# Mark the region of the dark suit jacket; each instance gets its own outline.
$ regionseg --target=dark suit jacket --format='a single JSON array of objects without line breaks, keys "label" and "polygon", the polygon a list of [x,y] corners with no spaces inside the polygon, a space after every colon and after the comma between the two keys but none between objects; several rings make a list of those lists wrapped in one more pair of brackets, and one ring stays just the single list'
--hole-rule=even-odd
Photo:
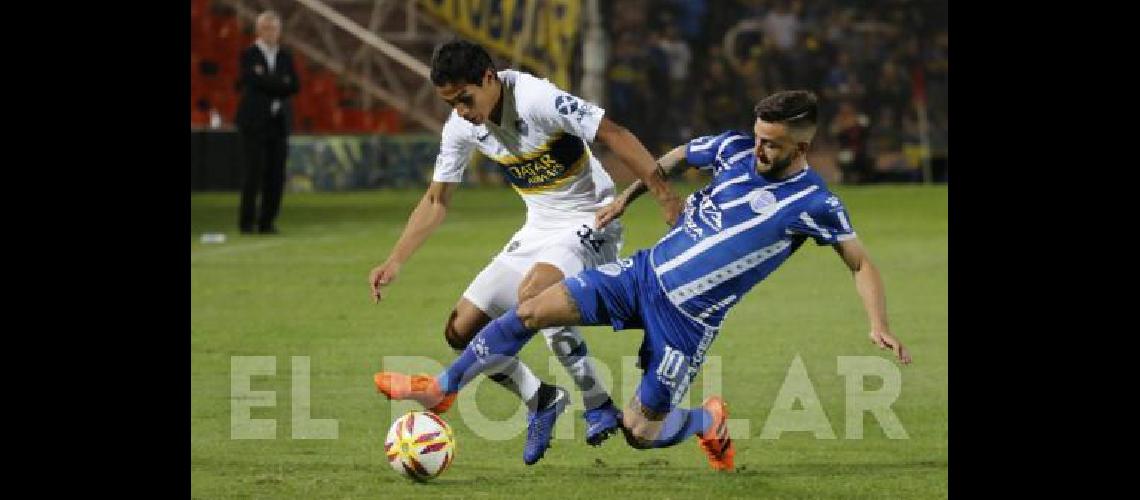
[{"label": "dark suit jacket", "polygon": [[[254,131],[264,130],[271,120],[284,118],[285,134],[289,133],[292,122],[292,109],[289,97],[299,92],[299,83],[291,54],[284,46],[279,46],[273,71],[269,72],[269,66],[264,54],[255,43],[240,53],[240,72],[237,86],[241,96],[235,120],[240,129]],[[281,106],[276,117],[271,115],[271,104],[274,99],[280,100]]]}]

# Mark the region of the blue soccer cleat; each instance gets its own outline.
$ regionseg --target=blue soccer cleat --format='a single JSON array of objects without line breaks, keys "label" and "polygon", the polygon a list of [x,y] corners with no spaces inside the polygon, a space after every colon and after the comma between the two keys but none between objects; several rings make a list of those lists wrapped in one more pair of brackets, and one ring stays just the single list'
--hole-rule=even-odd
[{"label": "blue soccer cleat", "polygon": [[569,393],[560,387],[555,387],[557,394],[551,403],[544,408],[528,415],[528,422],[527,437],[523,454],[524,462],[528,465],[532,465],[541,459],[550,444],[554,425],[558,417],[565,409],[569,402]]},{"label": "blue soccer cleat", "polygon": [[617,432],[621,418],[621,414],[613,404],[612,400],[607,399],[606,403],[596,408],[585,411],[584,417],[587,421],[586,438],[586,442],[592,446],[599,446],[613,434]]}]

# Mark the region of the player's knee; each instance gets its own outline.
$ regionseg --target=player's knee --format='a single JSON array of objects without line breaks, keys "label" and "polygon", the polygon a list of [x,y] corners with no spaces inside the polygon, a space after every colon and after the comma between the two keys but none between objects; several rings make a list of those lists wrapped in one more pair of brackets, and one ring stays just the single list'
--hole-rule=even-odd
[{"label": "player's knee", "polygon": [[563,271],[555,265],[544,262],[538,262],[526,273],[517,290],[518,300],[521,303],[529,299],[536,297],[549,287],[561,281],[564,277]]},{"label": "player's knee", "polygon": [[458,310],[453,310],[445,326],[444,335],[447,342],[453,349],[459,350],[464,349],[474,336],[473,332],[465,332],[458,328],[456,322],[458,315]]},{"label": "player's knee", "polygon": [[516,310],[516,314],[525,327],[529,329],[538,329],[542,328],[541,319],[539,312],[539,305],[535,299],[529,299],[520,303]]},{"label": "player's knee", "polygon": [[636,449],[649,449],[654,447],[653,443],[657,438],[657,430],[642,426],[638,428],[631,429],[627,436],[627,442]]},{"label": "player's knee", "polygon": [[632,448],[640,450],[644,450],[653,448],[652,441],[644,438],[646,432],[642,424],[629,418],[623,418],[622,429],[623,435],[628,445]]},{"label": "player's knee", "polygon": [[657,437],[659,429],[649,420],[641,416],[633,414],[628,410],[623,413],[623,425],[626,430],[625,434],[630,446],[639,449],[644,449],[652,447],[651,444]]},{"label": "player's knee", "polygon": [[525,282],[518,288],[518,297],[519,303],[521,303],[537,296],[542,291],[543,290],[531,282]]},{"label": "player's knee", "polygon": [[645,450],[653,448],[652,442],[635,436],[629,430],[624,430],[623,434],[628,445],[632,448],[639,450]]}]

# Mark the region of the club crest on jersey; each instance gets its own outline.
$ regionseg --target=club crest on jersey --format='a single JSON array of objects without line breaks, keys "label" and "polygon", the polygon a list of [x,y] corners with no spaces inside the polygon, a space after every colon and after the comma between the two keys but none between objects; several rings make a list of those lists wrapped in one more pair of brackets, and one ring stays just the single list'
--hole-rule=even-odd
[{"label": "club crest on jersey", "polygon": [[633,262],[631,258],[627,258],[612,262],[607,263],[596,267],[598,271],[606,275],[613,277],[619,276],[624,269],[632,268]]},{"label": "club crest on jersey", "polygon": [[622,271],[622,266],[616,262],[611,262],[598,266],[596,269],[603,274],[608,275],[606,276],[616,277],[620,275]]},{"label": "club crest on jersey", "polygon": [[755,213],[760,213],[770,206],[777,202],[776,196],[769,191],[761,189],[761,190],[754,191],[749,202],[751,208]]},{"label": "club crest on jersey", "polygon": [[595,114],[597,107],[586,101],[583,101],[580,106],[576,114],[576,119],[580,124],[589,115]]},{"label": "club crest on jersey", "polygon": [[556,97],[555,102],[555,106],[557,110],[561,115],[568,116],[578,110],[579,104],[577,99],[567,94],[563,94]]}]

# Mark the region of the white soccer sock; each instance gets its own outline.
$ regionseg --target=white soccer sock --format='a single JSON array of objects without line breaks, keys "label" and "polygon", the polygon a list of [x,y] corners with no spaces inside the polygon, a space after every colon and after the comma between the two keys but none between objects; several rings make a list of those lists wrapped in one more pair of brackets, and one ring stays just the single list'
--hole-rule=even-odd
[{"label": "white soccer sock", "polygon": [[610,395],[599,378],[593,365],[593,359],[589,357],[584,338],[577,327],[552,327],[541,330],[551,351],[556,355],[559,361],[571,376],[582,394],[584,407],[589,410],[600,406],[610,399]]},{"label": "white soccer sock", "polygon": [[[516,358],[514,358],[502,366],[487,372],[488,377],[523,400],[527,405],[533,409],[536,394],[542,382],[534,374],[527,365]],[[456,350],[457,353],[462,353],[462,350]]]}]

